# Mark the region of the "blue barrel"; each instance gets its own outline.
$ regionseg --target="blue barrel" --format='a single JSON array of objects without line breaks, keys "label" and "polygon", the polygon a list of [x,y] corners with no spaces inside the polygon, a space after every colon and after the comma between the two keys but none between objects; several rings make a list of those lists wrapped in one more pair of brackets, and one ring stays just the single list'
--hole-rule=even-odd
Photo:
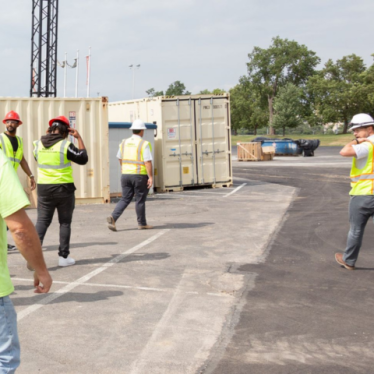
[{"label": "blue barrel", "polygon": [[300,146],[292,140],[270,139],[272,140],[264,140],[262,144],[263,147],[268,146],[274,146],[275,148],[275,155],[300,155],[302,154],[302,150]]}]

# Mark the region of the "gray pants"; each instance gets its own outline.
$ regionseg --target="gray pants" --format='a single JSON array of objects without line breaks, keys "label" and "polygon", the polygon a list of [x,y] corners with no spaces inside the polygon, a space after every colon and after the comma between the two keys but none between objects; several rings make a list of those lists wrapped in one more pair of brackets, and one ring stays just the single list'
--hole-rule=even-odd
[{"label": "gray pants", "polygon": [[370,195],[370,196],[365,195],[363,196],[352,196],[350,201],[349,208],[349,215],[350,229],[348,235],[347,242],[347,246],[345,252],[343,256],[343,260],[350,266],[354,266],[357,260],[362,243],[365,228],[368,221],[370,217],[374,216],[374,196]]},{"label": "gray pants", "polygon": [[117,221],[123,212],[132,200],[135,194],[135,208],[137,216],[138,225],[143,226],[147,225],[146,219],[145,208],[145,204],[147,196],[149,190],[147,186],[148,177],[147,175],[129,174],[122,174],[121,179],[122,195],[121,199],[117,204],[112,214],[114,221]]}]

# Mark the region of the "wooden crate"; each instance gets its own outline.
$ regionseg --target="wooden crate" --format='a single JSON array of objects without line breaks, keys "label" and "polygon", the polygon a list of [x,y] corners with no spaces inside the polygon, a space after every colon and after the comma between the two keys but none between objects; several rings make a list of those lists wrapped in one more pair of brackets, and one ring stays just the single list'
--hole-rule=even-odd
[{"label": "wooden crate", "polygon": [[275,153],[275,147],[273,146],[264,146],[266,147],[262,147],[262,154],[261,159],[262,161],[266,161],[273,160]]},{"label": "wooden crate", "polygon": [[244,143],[237,143],[237,153],[238,161],[260,161],[261,159],[262,152],[261,147],[261,143],[259,142],[248,142]]}]

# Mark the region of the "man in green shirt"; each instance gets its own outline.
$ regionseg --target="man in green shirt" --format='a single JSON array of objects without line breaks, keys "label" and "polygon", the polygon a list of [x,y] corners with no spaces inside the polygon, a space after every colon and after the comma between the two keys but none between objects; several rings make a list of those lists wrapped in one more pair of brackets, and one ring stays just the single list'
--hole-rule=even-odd
[{"label": "man in green shirt", "polygon": [[52,285],[52,280],[45,264],[39,239],[33,224],[25,212],[24,208],[30,204],[21,185],[16,173],[4,152],[0,150],[0,373],[14,373],[20,362],[20,352],[17,328],[17,317],[9,295],[13,292],[14,288],[11,282],[10,276],[7,264],[7,236],[6,227],[8,227],[19,250],[30,265],[35,269],[34,279],[35,293],[47,293]]},{"label": "man in green shirt", "polygon": [[[20,164],[25,173],[30,179],[31,192],[36,188],[36,183],[25,157],[24,156],[23,142],[22,138],[16,135],[18,127],[23,124],[17,112],[11,111],[6,114],[6,115],[3,121],[6,127],[6,131],[0,135],[0,149],[2,149],[7,157],[9,158],[16,172]],[[16,250],[16,247],[8,243],[8,251]]]}]

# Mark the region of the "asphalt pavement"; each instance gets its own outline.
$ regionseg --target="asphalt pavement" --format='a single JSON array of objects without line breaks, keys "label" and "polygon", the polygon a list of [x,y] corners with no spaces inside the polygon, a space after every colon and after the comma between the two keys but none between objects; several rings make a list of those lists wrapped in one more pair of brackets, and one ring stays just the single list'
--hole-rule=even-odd
[{"label": "asphalt pavement", "polygon": [[330,373],[372,373],[374,340],[373,314],[374,294],[372,285],[374,278],[374,253],[373,249],[374,233],[372,223],[368,223],[356,271],[347,271],[334,261],[334,253],[344,251],[348,229],[349,176],[349,165],[344,166],[344,159],[338,157],[339,148],[323,147],[316,150],[316,157],[305,160],[298,158],[292,161],[296,164],[303,163],[303,166],[277,167],[281,163],[290,162],[285,159],[263,166],[259,163],[234,163],[234,174],[237,179],[272,183],[283,186],[291,186],[297,189],[297,195],[287,212],[287,216],[269,249],[269,255],[262,264],[244,264],[237,270],[255,276],[255,287],[246,294],[246,302],[232,338],[223,355],[215,361],[213,355],[209,372],[220,373],[254,373]]},{"label": "asphalt pavement", "polygon": [[[113,204],[77,206],[74,214],[71,249],[77,265],[67,268],[57,268],[58,224],[55,219],[46,236],[43,248],[47,264],[55,282],[49,296],[32,294],[32,276],[18,252],[9,253],[8,263],[16,291],[11,297],[17,310],[22,351],[22,363],[18,373],[129,373],[162,374],[217,373],[221,374],[260,373],[370,373],[374,356],[373,329],[372,325],[374,253],[371,249],[374,234],[370,223],[364,238],[362,251],[355,271],[344,270],[334,261],[334,253],[344,249],[348,227],[349,160],[340,157],[336,147],[317,149],[315,157],[276,158],[269,162],[233,162],[234,186],[230,188],[196,190],[150,196],[147,205],[148,224],[155,224],[154,230],[138,230],[132,204],[118,222],[118,233],[106,229],[106,217],[114,208]],[[35,222],[36,210],[28,210],[29,217]]]}]

